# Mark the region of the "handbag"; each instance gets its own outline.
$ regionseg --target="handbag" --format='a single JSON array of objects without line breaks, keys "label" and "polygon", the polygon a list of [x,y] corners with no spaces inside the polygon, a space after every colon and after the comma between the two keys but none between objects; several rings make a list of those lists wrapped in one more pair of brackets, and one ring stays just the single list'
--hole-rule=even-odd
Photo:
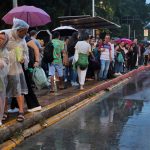
[{"label": "handbag", "polygon": [[121,51],[118,55],[117,60],[118,62],[123,63],[124,61],[124,59],[122,54]]},{"label": "handbag", "polygon": [[79,66],[81,70],[86,70],[84,69],[88,68],[89,63],[88,60],[88,55],[86,54],[79,53],[79,57],[77,62],[77,66]]}]

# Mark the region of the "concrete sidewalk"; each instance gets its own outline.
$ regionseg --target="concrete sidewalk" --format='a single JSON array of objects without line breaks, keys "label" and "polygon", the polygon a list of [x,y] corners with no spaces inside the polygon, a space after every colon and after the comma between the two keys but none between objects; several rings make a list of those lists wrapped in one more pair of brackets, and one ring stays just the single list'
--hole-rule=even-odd
[{"label": "concrete sidewalk", "polygon": [[[133,76],[142,71],[149,70],[150,68],[150,64],[149,66],[145,66],[139,67],[139,68],[128,73],[113,79],[109,80],[106,82],[104,82],[90,81],[86,83],[84,91],[79,91],[79,90],[72,87],[61,91],[58,91],[58,93],[49,93],[48,90],[44,90],[40,92],[38,92],[38,98],[42,107],[43,107],[41,111],[40,112],[28,113],[25,116],[26,120],[22,123],[18,123],[15,119],[13,119],[4,124],[0,129],[0,143],[3,145],[0,145],[0,149],[4,149],[6,143],[2,144],[2,143],[6,141],[11,142],[10,145],[12,144],[15,145],[15,143],[13,143],[12,138],[13,136],[13,139],[22,136],[20,137],[25,138],[32,135],[31,130],[28,131],[27,129],[32,128],[32,131],[36,132],[39,131],[40,125],[44,126],[44,124],[45,120],[57,114],[70,108],[71,107],[75,109],[75,105],[80,102],[94,95],[99,92],[107,89],[112,86],[117,84],[125,79],[126,79]],[[54,118],[56,119],[55,122],[58,118]]]}]

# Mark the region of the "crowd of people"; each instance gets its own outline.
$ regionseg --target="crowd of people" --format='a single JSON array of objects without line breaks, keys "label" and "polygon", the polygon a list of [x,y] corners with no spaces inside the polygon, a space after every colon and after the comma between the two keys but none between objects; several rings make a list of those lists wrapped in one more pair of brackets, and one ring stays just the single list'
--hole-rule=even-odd
[{"label": "crowd of people", "polygon": [[[137,38],[133,42],[129,43],[123,40],[118,43],[108,34],[105,35],[104,39],[96,39],[92,36],[87,33],[81,34],[80,36],[78,32],[74,32],[71,37],[61,37],[59,32],[54,32],[52,36],[48,40],[42,39],[37,39],[37,31],[33,30],[28,33],[29,25],[22,20],[18,19],[14,19],[14,21],[12,29],[0,31],[0,92],[0,124],[8,119],[8,112],[14,112],[18,111],[17,121],[22,122],[24,121],[24,98],[26,102],[29,112],[38,111],[42,109],[38,101],[33,89],[35,85],[32,79],[32,72],[34,68],[39,67],[43,68],[49,80],[50,84],[50,93],[55,92],[55,81],[58,80],[58,89],[62,90],[67,87],[63,85],[70,85],[74,87],[79,87],[79,89],[83,91],[86,80],[91,79],[99,81],[104,81],[110,78],[114,77],[119,76],[127,72],[137,68],[140,65],[147,65],[149,60],[150,52],[150,45],[145,46],[142,44],[138,44]],[[11,99],[10,109],[8,111],[8,103]]]}]

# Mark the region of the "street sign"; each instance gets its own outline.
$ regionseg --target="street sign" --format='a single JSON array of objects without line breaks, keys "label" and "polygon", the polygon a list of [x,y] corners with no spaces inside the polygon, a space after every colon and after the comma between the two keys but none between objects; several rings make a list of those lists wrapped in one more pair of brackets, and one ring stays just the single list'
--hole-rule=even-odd
[{"label": "street sign", "polygon": [[144,37],[148,37],[148,30],[146,28],[144,31]]}]

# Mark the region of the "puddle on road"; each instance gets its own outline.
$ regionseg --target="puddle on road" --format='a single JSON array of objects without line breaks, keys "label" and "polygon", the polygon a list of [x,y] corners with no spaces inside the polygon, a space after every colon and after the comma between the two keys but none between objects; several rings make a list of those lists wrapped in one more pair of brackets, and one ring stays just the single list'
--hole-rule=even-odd
[{"label": "puddle on road", "polygon": [[110,93],[101,100],[91,104],[76,112],[65,118],[61,121],[50,127],[46,129],[40,133],[28,139],[22,144],[15,149],[17,150],[39,150],[39,148],[42,150],[142,150],[150,150],[150,141],[149,143],[150,135],[150,99],[148,93],[150,90],[150,82],[149,78],[150,72],[146,72],[139,75],[133,79],[127,84],[119,89],[118,88]]}]

